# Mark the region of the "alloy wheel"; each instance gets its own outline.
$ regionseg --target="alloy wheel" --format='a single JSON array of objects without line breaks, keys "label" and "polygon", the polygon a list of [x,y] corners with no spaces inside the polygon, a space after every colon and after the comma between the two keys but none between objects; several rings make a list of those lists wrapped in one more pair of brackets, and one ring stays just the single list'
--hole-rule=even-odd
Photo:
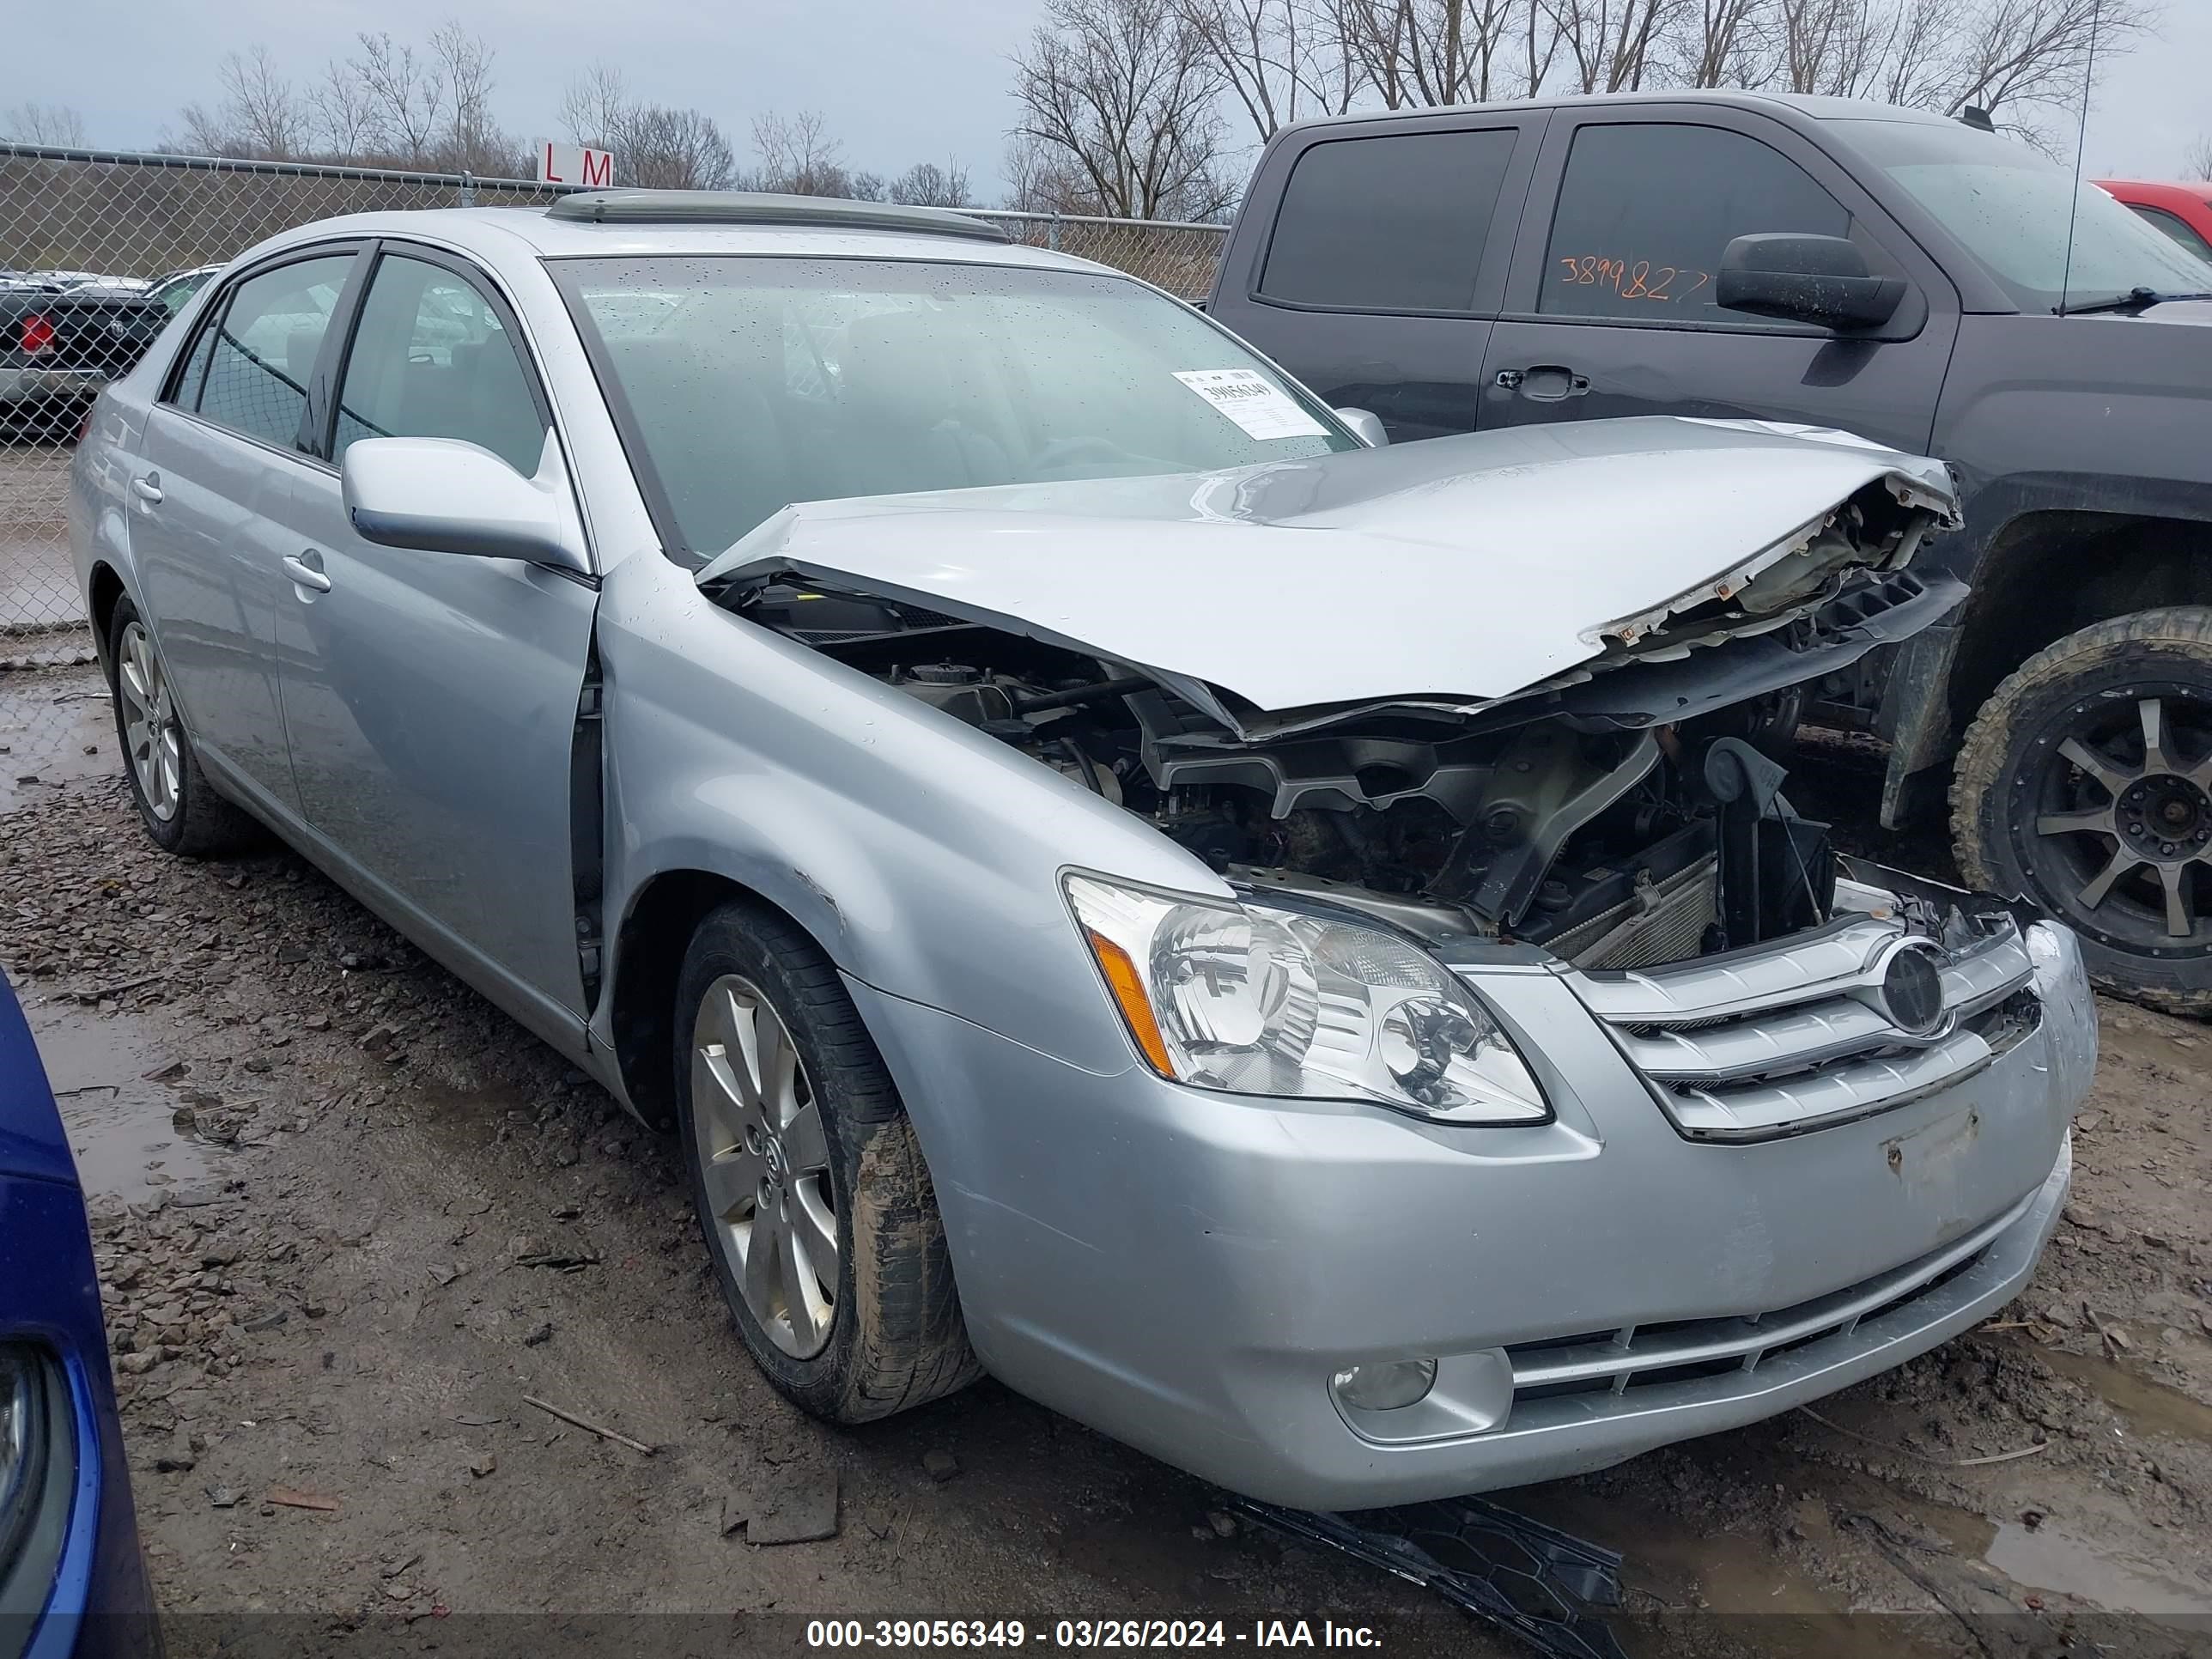
[{"label": "alloy wheel", "polygon": [[134,620],[128,623],[120,636],[117,677],[126,757],[149,813],[166,823],[174,817],[181,802],[183,768],[182,736],[167,680],[143,625]]},{"label": "alloy wheel", "polygon": [[2197,945],[2205,908],[2212,900],[2212,708],[2178,687],[2143,688],[2078,708],[2041,781],[2032,836],[2022,838],[2031,866],[2059,908],[2090,931],[2159,951]]},{"label": "alloy wheel", "polygon": [[695,1147],[712,1236],[728,1262],[749,1310],[777,1347],[796,1358],[809,1358],[824,1348],[832,1331],[840,1273],[837,1215],[821,1111],[786,1024],[760,988],[749,979],[731,974],[709,985],[694,1024],[690,1089]]}]

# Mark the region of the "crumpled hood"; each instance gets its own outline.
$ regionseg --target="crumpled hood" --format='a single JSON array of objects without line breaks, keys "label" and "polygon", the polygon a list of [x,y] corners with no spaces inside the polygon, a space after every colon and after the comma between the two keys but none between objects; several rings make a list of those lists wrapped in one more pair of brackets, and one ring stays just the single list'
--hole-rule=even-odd
[{"label": "crumpled hood", "polygon": [[1487,701],[1507,696],[1599,655],[1609,632],[1727,582],[1732,590],[1788,555],[1794,538],[1863,488],[1881,482],[1939,520],[1954,521],[1955,501],[1946,468],[1846,435],[1759,423],[1656,417],[1524,427],[1214,472],[1010,486],[799,504],[769,519],[698,574],[708,589],[779,574],[925,606],[1228,691],[1262,711],[1417,696]]}]

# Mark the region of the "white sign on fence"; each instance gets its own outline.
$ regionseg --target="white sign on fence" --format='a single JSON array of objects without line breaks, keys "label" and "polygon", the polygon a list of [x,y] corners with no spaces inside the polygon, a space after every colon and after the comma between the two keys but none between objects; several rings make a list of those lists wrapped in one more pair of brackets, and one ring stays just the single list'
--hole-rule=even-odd
[{"label": "white sign on fence", "polygon": [[574,184],[595,187],[610,187],[612,183],[612,152],[573,144],[544,141],[538,147],[538,177],[542,182]]}]

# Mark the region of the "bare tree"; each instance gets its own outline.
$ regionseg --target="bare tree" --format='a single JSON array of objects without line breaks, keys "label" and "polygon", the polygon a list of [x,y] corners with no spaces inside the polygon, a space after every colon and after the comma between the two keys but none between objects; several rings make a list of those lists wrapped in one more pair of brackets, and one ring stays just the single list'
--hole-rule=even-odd
[{"label": "bare tree", "polygon": [[791,194],[827,197],[851,197],[855,193],[854,176],[843,164],[842,143],[829,136],[823,118],[817,112],[802,111],[789,118],[770,110],[754,119],[751,136],[761,163],[750,181],[754,188]]},{"label": "bare tree", "polygon": [[1681,10],[1678,31],[1676,78],[1694,88],[1715,88],[1748,85],[1765,77],[1761,62],[1767,0],[1697,0]]},{"label": "bare tree", "polygon": [[1222,77],[1196,32],[1188,26],[1176,0],[1046,0],[1047,18],[1017,58],[1014,94],[1022,118],[1016,133],[1064,156],[1099,210],[1117,216],[1210,218],[1222,213],[1233,199],[1234,187],[1219,172],[1222,121],[1216,109]]},{"label": "bare tree", "polygon": [[1641,89],[1656,65],[1655,51],[1682,8],[1681,0],[1537,0],[1567,54],[1576,89],[1587,93]]},{"label": "bare tree", "polygon": [[2099,60],[2125,52],[2154,27],[2158,13],[2146,0],[1987,0],[1958,25],[1942,112],[1954,115],[1968,106],[1978,106],[2018,131],[2033,131],[2038,112],[2077,111],[2087,95],[2092,40]]},{"label": "bare tree", "polygon": [[419,165],[431,160],[447,118],[447,90],[441,67],[434,55],[418,54],[412,45],[395,41],[388,33],[362,32],[357,37],[360,51],[345,65],[361,85],[369,102],[371,131],[375,149],[396,159]]},{"label": "bare tree", "polygon": [[76,109],[58,104],[24,102],[0,111],[0,138],[23,143],[79,148],[87,144],[86,126],[82,114]]},{"label": "bare tree", "polygon": [[319,143],[325,153],[335,158],[354,161],[369,158],[375,153],[379,134],[372,95],[348,66],[334,58],[326,64],[323,79],[307,94]]},{"label": "bare tree", "polygon": [[1325,0],[1176,0],[1180,21],[1212,64],[1222,82],[1264,141],[1283,125],[1312,116],[1342,113],[1351,106],[1361,83],[1341,46],[1337,18]]},{"label": "bare tree", "polygon": [[1010,137],[1004,153],[1002,171],[1010,185],[1004,207],[1019,212],[1096,214],[1103,209],[1084,173],[1066,150],[1044,144],[1017,133]]},{"label": "bare tree", "polygon": [[729,189],[735,176],[734,155],[717,123],[696,109],[648,105],[637,107],[628,120],[622,139],[627,149],[616,150],[616,165],[629,183],[648,188],[680,189]]},{"label": "bare tree", "polygon": [[620,69],[603,60],[596,62],[570,79],[564,88],[559,108],[559,119],[569,142],[615,152],[619,167],[628,126],[636,112]]},{"label": "bare tree", "polygon": [[230,52],[224,58],[218,71],[222,98],[212,108],[198,104],[187,105],[180,113],[186,147],[203,154],[261,160],[295,160],[308,152],[315,125],[307,100],[279,71],[268,47],[256,45],[248,53]]},{"label": "bare tree", "polygon": [[521,169],[520,146],[501,129],[490,111],[490,96],[495,84],[492,72],[495,53],[481,36],[469,34],[456,18],[441,26],[429,36],[429,52],[447,93],[446,129],[438,148],[438,159],[448,167],[496,175],[514,173]]},{"label": "bare tree", "polygon": [[967,171],[949,159],[944,167],[927,161],[915,163],[887,185],[888,199],[897,204],[950,207],[974,206]]},{"label": "bare tree", "polygon": [[2212,134],[2200,136],[2185,149],[2181,164],[2183,176],[2192,180],[2212,180]]}]

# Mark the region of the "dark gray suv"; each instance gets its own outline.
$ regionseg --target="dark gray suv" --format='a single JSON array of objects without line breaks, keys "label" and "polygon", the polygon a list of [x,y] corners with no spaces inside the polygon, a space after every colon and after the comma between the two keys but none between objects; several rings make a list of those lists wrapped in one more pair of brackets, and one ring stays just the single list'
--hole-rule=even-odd
[{"label": "dark gray suv", "polygon": [[1874,730],[1893,744],[1881,815],[1893,826],[1934,794],[1947,763],[1960,861],[1973,883],[2028,896],[2079,931],[2100,982],[2175,1009],[2212,1009],[2212,267],[2043,157],[1985,130],[1915,112],[1842,100],[1668,92],[1346,117],[1284,130],[1269,143],[1226,248],[1210,309],[1334,404],[1371,408],[1399,441],[1480,428],[1657,413],[1813,423],[1949,460],[1960,483],[1967,527],[1923,552],[1923,566],[1970,577],[1974,597],[1945,624],[1806,690],[1822,720]]}]

